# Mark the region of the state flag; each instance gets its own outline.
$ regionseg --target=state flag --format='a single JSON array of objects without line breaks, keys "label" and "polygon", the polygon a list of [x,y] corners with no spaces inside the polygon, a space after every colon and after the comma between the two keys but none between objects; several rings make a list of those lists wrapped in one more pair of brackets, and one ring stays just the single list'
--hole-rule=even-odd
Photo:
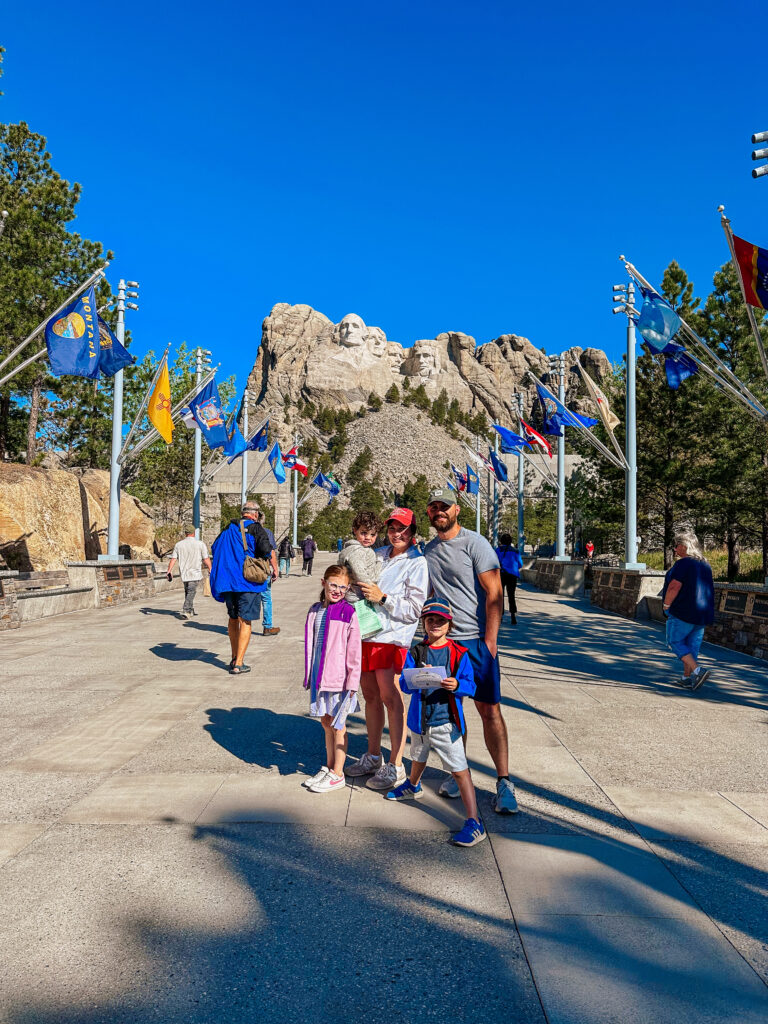
[{"label": "state flag", "polygon": [[768,310],[768,249],[761,248],[734,235],[733,240],[739,270],[747,303],[757,308]]},{"label": "state flag", "polygon": [[215,380],[211,380],[197,394],[190,402],[189,407],[210,449],[226,446],[229,440],[225,423],[225,419],[217,386]]},{"label": "state flag", "polygon": [[479,477],[473,468],[467,464],[466,469],[466,489],[468,494],[479,494]]},{"label": "state flag", "polygon": [[508,479],[508,472],[506,464],[501,461],[493,448],[489,449],[490,460],[492,464],[494,473],[498,480],[505,483]]},{"label": "state flag", "polygon": [[172,443],[172,435],[174,427],[172,419],[172,404],[167,359],[163,358],[163,362],[148,404],[148,417],[150,421],[167,444]]},{"label": "state flag", "polygon": [[120,370],[135,363],[135,359],[119,341],[106,322],[97,313],[99,336],[99,369],[102,376],[113,376]]},{"label": "state flag", "polygon": [[93,285],[46,323],[44,332],[51,372],[56,376],[71,375],[96,379],[99,375],[100,347],[97,321],[98,317],[94,290]]},{"label": "state flag", "polygon": [[523,430],[523,436],[525,440],[529,445],[538,447],[545,451],[549,458],[552,459],[552,450],[549,444],[544,437],[528,424],[520,418],[520,423]]},{"label": "state flag", "polygon": [[279,443],[275,442],[267,457],[270,466],[274,476],[278,484],[284,483],[287,479],[285,470],[282,459]]},{"label": "state flag", "polygon": [[295,445],[291,450],[283,455],[283,465],[290,469],[299,472],[306,478],[308,473],[308,467],[298,456]]}]

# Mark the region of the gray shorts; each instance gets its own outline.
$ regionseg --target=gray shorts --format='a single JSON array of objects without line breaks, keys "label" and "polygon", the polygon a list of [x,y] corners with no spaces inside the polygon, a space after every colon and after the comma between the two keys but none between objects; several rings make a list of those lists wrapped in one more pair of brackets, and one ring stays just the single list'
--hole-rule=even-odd
[{"label": "gray shorts", "polygon": [[452,721],[433,727],[428,727],[426,734],[411,734],[411,760],[423,763],[427,762],[430,749],[435,751],[440,757],[443,767],[446,771],[455,772],[466,770],[468,766],[461,733],[456,725]]}]

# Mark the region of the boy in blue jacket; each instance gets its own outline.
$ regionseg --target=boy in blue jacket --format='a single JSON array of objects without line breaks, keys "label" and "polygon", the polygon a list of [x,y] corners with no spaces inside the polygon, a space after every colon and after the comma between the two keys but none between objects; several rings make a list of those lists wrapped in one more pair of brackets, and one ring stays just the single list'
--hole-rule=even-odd
[{"label": "boy in blue jacket", "polygon": [[470,847],[486,839],[485,829],[479,821],[475,791],[463,744],[465,725],[462,702],[463,696],[473,696],[476,689],[471,662],[465,648],[449,639],[453,612],[448,604],[431,598],[422,608],[422,623],[427,636],[411,645],[403,670],[433,667],[442,668],[446,674],[441,686],[425,689],[409,687],[404,674],[400,678],[400,688],[411,696],[407,722],[411,733],[411,752],[412,764],[410,778],[387,793],[386,800],[420,799],[424,792],[420,782],[431,749],[438,753],[445,770],[451,772],[457,784],[468,816],[462,829],[450,839],[455,845]]}]

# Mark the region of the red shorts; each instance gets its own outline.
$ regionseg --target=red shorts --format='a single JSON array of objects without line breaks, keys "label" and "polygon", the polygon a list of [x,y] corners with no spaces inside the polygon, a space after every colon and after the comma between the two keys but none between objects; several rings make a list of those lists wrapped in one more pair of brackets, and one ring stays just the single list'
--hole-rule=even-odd
[{"label": "red shorts", "polygon": [[378,643],[374,641],[362,641],[362,664],[361,671],[366,672],[371,672],[377,669],[393,669],[397,675],[402,671],[408,652],[408,648],[389,643]]}]

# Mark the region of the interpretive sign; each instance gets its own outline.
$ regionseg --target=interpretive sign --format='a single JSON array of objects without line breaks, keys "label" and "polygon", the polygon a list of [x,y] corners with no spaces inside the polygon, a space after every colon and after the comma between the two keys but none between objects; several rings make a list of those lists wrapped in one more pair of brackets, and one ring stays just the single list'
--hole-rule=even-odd
[{"label": "interpretive sign", "polygon": [[107,567],[104,571],[106,581],[114,581],[120,579],[120,571],[118,567]]},{"label": "interpretive sign", "polygon": [[768,594],[756,594],[754,597],[752,612],[753,617],[759,618],[768,619]]},{"label": "interpretive sign", "polygon": [[135,566],[127,566],[120,569],[122,580],[129,580],[135,578]]},{"label": "interpretive sign", "polygon": [[747,592],[732,591],[727,593],[724,608],[725,611],[733,614],[744,614],[746,609],[748,594]]}]

